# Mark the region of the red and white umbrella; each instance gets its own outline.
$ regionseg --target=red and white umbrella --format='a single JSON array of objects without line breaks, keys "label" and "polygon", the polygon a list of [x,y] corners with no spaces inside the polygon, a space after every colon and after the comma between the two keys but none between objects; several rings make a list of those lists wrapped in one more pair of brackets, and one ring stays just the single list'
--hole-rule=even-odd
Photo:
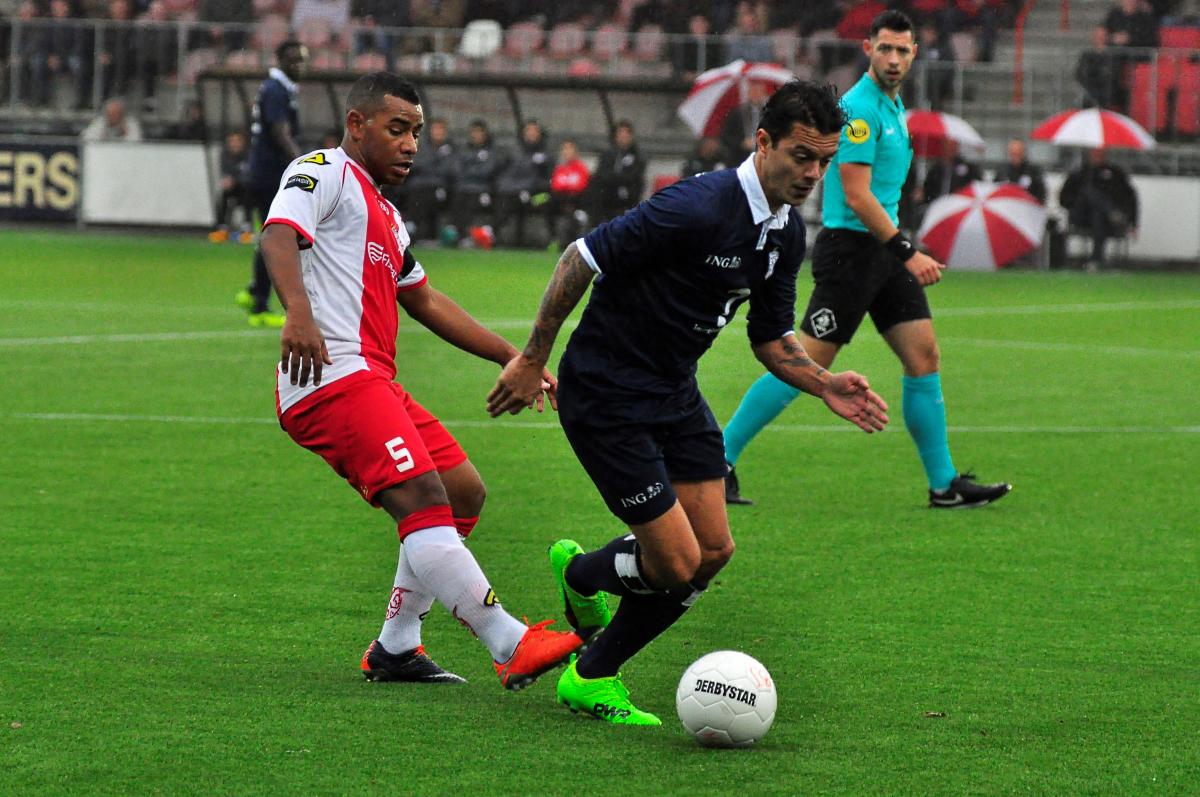
[{"label": "red and white umbrella", "polygon": [[923,157],[940,157],[943,153],[944,141],[951,140],[958,142],[960,146],[982,151],[986,145],[979,133],[967,122],[958,116],[929,110],[907,110],[906,121],[915,155]]},{"label": "red and white umbrella", "polygon": [[939,198],[930,204],[917,235],[918,239],[939,260],[954,268],[990,271],[1005,265],[1040,246],[1045,229],[1046,210],[1032,195],[1014,184],[976,181],[957,192]]},{"label": "red and white umbrella", "polygon": [[1055,115],[1038,126],[1031,134],[1032,139],[1044,140],[1063,145],[1074,145],[1092,148],[1127,148],[1141,150],[1155,148],[1156,142],[1152,135],[1131,118],[1116,112],[1095,108],[1071,110]]},{"label": "red and white umbrella", "polygon": [[708,70],[697,76],[689,93],[678,109],[677,114],[697,136],[717,136],[728,113],[746,100],[748,96],[748,87],[751,82],[763,83],[770,94],[795,77],[791,72],[780,66],[767,63],[754,63],[738,59],[724,66]]}]

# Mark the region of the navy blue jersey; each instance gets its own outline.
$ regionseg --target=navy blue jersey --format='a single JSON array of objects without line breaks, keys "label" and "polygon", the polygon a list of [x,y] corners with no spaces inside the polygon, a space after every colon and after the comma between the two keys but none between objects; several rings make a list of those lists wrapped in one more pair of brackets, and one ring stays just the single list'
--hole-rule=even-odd
[{"label": "navy blue jersey", "polygon": [[251,129],[251,144],[248,165],[248,175],[251,185],[259,189],[276,190],[284,172],[294,157],[293,153],[281,149],[270,130],[280,122],[288,122],[293,138],[298,136],[299,130],[298,107],[298,86],[277,68],[272,68],[267,79],[261,85],[253,110],[253,119]]},{"label": "navy blue jersey", "polygon": [[628,393],[672,394],[694,378],[697,361],[733,317],[742,302],[749,300],[748,336],[755,344],[777,339],[793,330],[797,275],[805,252],[805,227],[797,211],[786,205],[771,213],[750,157],[740,167],[694,176],[666,188],[623,215],[596,228],[577,243],[584,258],[597,273],[589,302],[563,356],[573,372],[593,384]]}]

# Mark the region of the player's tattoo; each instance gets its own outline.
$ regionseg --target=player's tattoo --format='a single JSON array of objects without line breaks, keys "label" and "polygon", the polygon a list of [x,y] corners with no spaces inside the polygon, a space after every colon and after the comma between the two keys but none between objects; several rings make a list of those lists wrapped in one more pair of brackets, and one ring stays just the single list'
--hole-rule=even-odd
[{"label": "player's tattoo", "polygon": [[556,336],[565,320],[576,306],[595,275],[580,253],[576,245],[572,242],[561,256],[542,299],[532,332],[523,352],[524,356],[539,362],[547,361]]},{"label": "player's tattoo", "polygon": [[772,371],[783,380],[808,392],[815,394],[829,372],[812,360],[802,346],[789,335],[780,341],[784,356],[774,359]]}]

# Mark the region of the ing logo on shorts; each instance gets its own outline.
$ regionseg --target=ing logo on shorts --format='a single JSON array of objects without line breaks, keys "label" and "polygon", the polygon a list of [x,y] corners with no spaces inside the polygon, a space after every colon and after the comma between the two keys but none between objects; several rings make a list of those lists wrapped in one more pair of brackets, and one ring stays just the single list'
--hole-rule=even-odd
[{"label": "ing logo on shorts", "polygon": [[865,119],[858,118],[850,121],[845,130],[846,136],[851,143],[858,144],[864,143],[869,139],[871,132],[870,128]]},{"label": "ing logo on shorts", "polygon": [[814,334],[817,338],[823,338],[837,329],[836,319],[833,311],[827,308],[821,308],[810,315],[809,320],[811,326]]}]

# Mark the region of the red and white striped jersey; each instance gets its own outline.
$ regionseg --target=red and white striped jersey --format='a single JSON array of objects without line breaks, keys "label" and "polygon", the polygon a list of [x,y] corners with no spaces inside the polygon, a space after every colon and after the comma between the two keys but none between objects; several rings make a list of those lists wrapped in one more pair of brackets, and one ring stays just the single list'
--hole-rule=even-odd
[{"label": "red and white striped jersey", "polygon": [[321,388],[293,386],[288,375],[277,366],[278,403],[281,414],[309,394],[355,372],[368,369],[392,381],[396,374],[397,293],[421,287],[428,281],[421,266],[407,251],[410,239],[397,209],[382,195],[372,177],[340,148],[319,150],[293,161],[285,172],[264,225],[287,224],[300,236],[302,277],[315,320],[325,339],[332,365],[323,368]]}]

